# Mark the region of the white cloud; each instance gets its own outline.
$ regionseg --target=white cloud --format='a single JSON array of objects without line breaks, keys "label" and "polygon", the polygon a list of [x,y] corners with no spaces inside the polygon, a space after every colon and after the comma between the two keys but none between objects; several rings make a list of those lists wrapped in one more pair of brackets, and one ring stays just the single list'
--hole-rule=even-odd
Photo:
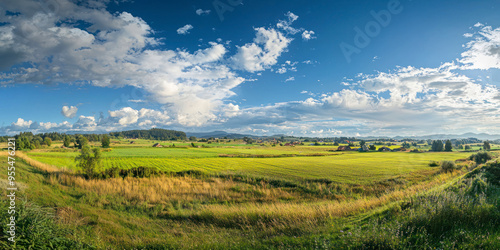
[{"label": "white cloud", "polygon": [[465,33],[463,36],[467,38],[469,38],[473,37],[473,34],[469,33]]},{"label": "white cloud", "polygon": [[286,79],[285,82],[294,81],[295,81],[295,77],[290,77]]},{"label": "white cloud", "polygon": [[119,118],[118,123],[122,126],[126,126],[128,125],[137,123],[139,116],[139,112],[129,107],[125,107],[120,110],[114,111],[109,111],[109,116],[115,118]]},{"label": "white cloud", "polygon": [[[195,51],[189,51],[185,49],[160,49],[161,39],[152,37],[153,31],[145,21],[126,12],[113,14],[108,12],[105,5],[76,4],[72,1],[58,0],[58,10],[54,13],[47,13],[40,9],[39,2],[32,0],[25,0],[22,4],[17,1],[7,3],[5,8],[19,14],[7,16],[0,14],[0,22],[6,23],[0,27],[0,68],[6,70],[0,76],[3,83],[12,84],[35,83],[86,83],[102,87],[113,87],[132,86],[145,91],[144,99],[164,105],[173,121],[186,126],[199,126],[218,119],[220,113],[224,113],[224,101],[235,94],[231,90],[245,81],[235,70],[239,69],[251,72],[262,71],[275,65],[292,40],[281,32],[273,28],[257,28],[253,42],[238,47],[236,54],[227,56],[229,41],[224,44],[209,42],[208,47]],[[279,30],[292,31],[290,24],[298,18],[295,14],[287,13],[288,19]],[[85,23],[86,25],[76,27],[75,23]],[[189,29],[181,29],[180,33],[189,32]],[[21,63],[25,63],[19,67],[13,67]],[[129,100],[135,102],[140,100]]]},{"label": "white cloud", "polygon": [[190,33],[189,30],[193,29],[193,26],[189,24],[186,24],[186,25],[178,29],[177,28],[177,33],[181,35],[185,35]]},{"label": "white cloud", "polygon": [[285,51],[292,39],[286,37],[282,33],[277,31],[274,29],[256,28],[256,36],[253,43],[249,43],[238,48],[238,53],[231,58],[235,68],[245,70],[251,72],[262,71],[277,63],[278,57]]},{"label": "white cloud", "polygon": [[196,14],[201,16],[202,15],[207,15],[211,13],[211,10],[209,10],[197,9],[196,12]]},{"label": "white cloud", "polygon": [[287,34],[294,35],[302,31],[303,30],[302,28],[298,29],[294,28],[291,26],[299,17],[293,13],[289,11],[289,12],[284,15],[287,17],[287,20],[280,20],[277,24],[277,28],[280,29],[284,30]]},{"label": "white cloud", "polygon": [[69,106],[71,107],[65,106],[63,106],[61,112],[62,115],[68,118],[72,118],[75,117],[78,110],[78,108],[74,106]]},{"label": "white cloud", "polygon": [[33,123],[33,121],[29,120],[30,121],[25,121],[25,120],[21,118],[17,118],[19,119],[15,122],[11,124],[12,129],[17,130],[21,130],[28,129]]},{"label": "white cloud", "polygon": [[475,25],[474,23],[474,27],[481,27],[485,25],[479,22],[478,21]]},{"label": "white cloud", "polygon": [[500,69],[500,28],[493,29],[491,26],[484,26],[478,33],[475,37],[475,39],[466,44],[467,51],[461,53],[462,59],[459,61],[464,64],[464,69],[476,69],[487,70],[493,68]]},{"label": "white cloud", "polygon": [[97,124],[95,120],[95,117],[91,116],[83,116],[83,115],[79,117],[78,121],[73,124],[72,128],[77,130],[80,131],[95,131],[97,127]]},{"label": "white cloud", "polygon": [[[152,37],[153,31],[145,21],[126,12],[112,14],[107,11],[105,4],[77,4],[68,0],[58,0],[58,9],[54,14],[41,10],[39,2],[34,0],[26,0],[21,3],[14,1],[5,5],[6,9],[19,14],[7,16],[0,14],[0,22],[6,23],[0,27],[0,68],[4,70],[0,77],[3,83],[9,84],[38,83],[48,84],[55,83],[86,83],[102,87],[113,87],[132,86],[145,91],[144,99],[164,105],[174,122],[187,126],[199,126],[218,119],[220,113],[224,113],[224,101],[235,94],[232,89],[244,82],[244,78],[239,76],[236,69],[252,72],[262,71],[276,65],[279,58],[293,39],[286,36],[280,31],[287,30],[287,34],[294,33],[290,25],[299,17],[291,13],[287,13],[288,21],[283,22],[279,29],[269,28],[257,28],[253,42],[238,47],[236,54],[227,56],[229,41],[223,44],[210,42],[207,47],[196,51],[176,48],[170,49],[160,49],[161,39]],[[190,29],[180,29],[182,34]],[[77,27],[75,23],[86,23]]]},{"label": "white cloud", "polygon": [[309,31],[305,30],[302,34],[302,38],[305,40],[315,39],[316,37],[314,36],[315,32],[313,31]]}]

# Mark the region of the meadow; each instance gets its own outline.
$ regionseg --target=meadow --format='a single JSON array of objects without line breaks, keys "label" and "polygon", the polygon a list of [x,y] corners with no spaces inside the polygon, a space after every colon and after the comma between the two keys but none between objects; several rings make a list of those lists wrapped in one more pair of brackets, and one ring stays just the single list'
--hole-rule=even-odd
[{"label": "meadow", "polygon": [[[99,170],[112,168],[127,169],[143,166],[155,168],[165,173],[145,178],[132,177],[97,179],[88,179],[78,173],[74,160],[79,151],[56,146],[19,153],[16,165],[21,199],[19,225],[24,225],[19,235],[19,250],[31,245],[65,249],[267,249],[355,248],[396,249],[416,247],[426,240],[425,246],[442,248],[454,242],[433,239],[434,235],[418,231],[429,226],[423,222],[415,223],[417,214],[422,222],[428,219],[422,207],[429,207],[425,197],[438,197],[445,202],[457,202],[455,189],[464,190],[474,181],[466,182],[467,178],[489,183],[483,172],[468,172],[476,166],[465,160],[472,153],[464,152],[369,152],[335,151],[336,147],[318,146],[273,147],[269,145],[246,145],[242,143],[227,146],[203,144],[198,147],[183,146],[176,142],[162,142],[176,147],[152,148],[151,141],[140,142],[132,147],[125,139],[110,149],[103,149],[103,158]],[[478,206],[469,208],[482,211],[481,225],[488,228],[497,226],[497,200],[486,198]],[[465,167],[450,173],[441,173],[438,167],[431,167],[429,162],[455,161]],[[500,240],[498,231],[476,232],[484,249]],[[411,235],[397,234],[397,230],[407,229],[415,226]],[[6,165],[6,153],[0,153],[0,164]],[[495,194],[495,185],[485,184]],[[5,238],[0,238],[0,246],[6,246]],[[4,170],[0,175],[3,180],[7,177]],[[456,232],[450,232],[450,239],[454,239]],[[477,189],[478,195],[489,195]],[[2,210],[7,201],[2,198]],[[415,241],[419,236],[423,241]],[[52,233],[42,234],[35,231]]]},{"label": "meadow", "polygon": [[[127,169],[139,167],[152,167],[162,171],[171,172],[178,172],[192,170],[202,171],[208,174],[227,173],[249,174],[259,176],[268,176],[274,178],[311,179],[324,179],[340,183],[365,184],[378,180],[388,179],[418,171],[430,170],[429,161],[455,160],[468,157],[470,153],[443,152],[429,153],[387,152],[368,152],[364,153],[335,151],[324,147],[305,146],[307,147],[281,147],[277,148],[269,147],[256,148],[252,147],[230,148],[116,148],[109,152],[104,152],[101,170],[113,167],[121,169]],[[35,151],[27,154],[33,159],[48,164],[60,167],[75,168],[75,158],[78,152],[39,152]],[[221,157],[229,154],[235,157]]]}]

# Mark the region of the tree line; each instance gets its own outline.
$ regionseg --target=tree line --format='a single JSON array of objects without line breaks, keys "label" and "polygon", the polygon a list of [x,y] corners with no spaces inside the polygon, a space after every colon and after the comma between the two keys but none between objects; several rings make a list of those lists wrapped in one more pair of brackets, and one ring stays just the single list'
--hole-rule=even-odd
[{"label": "tree line", "polygon": [[186,140],[186,134],[180,131],[161,129],[155,129],[148,130],[137,130],[117,132],[112,132],[108,134],[69,134],[54,132],[48,133],[34,134],[31,132],[22,132],[14,136],[0,136],[0,142],[5,142],[12,137],[16,138],[16,148],[20,150],[29,150],[41,148],[46,145],[50,147],[53,141],[63,141],[63,146],[68,147],[75,146],[73,147],[81,149],[83,145],[89,142],[101,142],[104,147],[109,147],[110,139],[131,138],[138,139],[161,140]]}]

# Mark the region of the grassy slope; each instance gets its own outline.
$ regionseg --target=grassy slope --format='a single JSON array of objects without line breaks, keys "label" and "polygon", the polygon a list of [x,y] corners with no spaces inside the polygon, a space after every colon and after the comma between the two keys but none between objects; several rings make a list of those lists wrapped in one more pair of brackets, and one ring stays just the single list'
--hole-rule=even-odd
[{"label": "grassy slope", "polygon": [[[173,248],[278,248],[282,246],[311,248],[315,244],[344,244],[338,240],[338,228],[343,224],[356,223],[361,213],[413,195],[418,192],[443,183],[454,175],[435,176],[433,171],[408,176],[400,184],[393,182],[357,187],[353,186],[302,181],[276,182],[245,176],[166,177],[146,179],[134,178],[90,181],[62,173],[43,173],[19,161],[17,165],[17,172],[21,182],[27,186],[22,196],[28,201],[51,209],[58,228],[68,230],[63,232],[74,246],[86,242],[100,248],[115,246],[141,246]],[[385,156],[385,165],[389,155],[395,156],[399,153],[375,154]],[[449,156],[445,154],[428,154],[437,157]],[[421,163],[428,163],[428,158],[423,158]],[[5,179],[5,173],[0,173],[1,178]],[[377,197],[370,190],[376,189]],[[5,164],[4,156],[0,164]],[[456,158],[463,157],[452,154]]]}]

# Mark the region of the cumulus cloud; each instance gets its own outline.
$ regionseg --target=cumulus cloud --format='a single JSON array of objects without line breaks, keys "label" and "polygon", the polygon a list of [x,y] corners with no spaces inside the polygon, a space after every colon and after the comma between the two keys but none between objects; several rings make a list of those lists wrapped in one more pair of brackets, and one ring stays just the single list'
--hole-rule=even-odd
[{"label": "cumulus cloud", "polygon": [[268,29],[260,27],[262,28],[256,28],[256,36],[253,43],[249,43],[238,48],[238,53],[231,58],[235,68],[251,72],[262,71],[269,68],[277,63],[278,57],[285,51],[292,39],[287,37],[280,32],[272,28]]},{"label": "cumulus cloud", "polygon": [[[485,131],[492,133],[500,133],[499,129],[494,127],[500,122],[500,116],[497,112],[500,108],[500,91],[496,86],[482,85],[470,78],[454,72],[459,67],[452,63],[447,63],[437,68],[427,68],[401,67],[389,72],[381,72],[372,75],[360,74],[353,83],[352,89],[346,89],[301,101],[284,102],[266,106],[240,109],[238,116],[228,120],[224,126],[238,128],[246,125],[256,129],[261,128],[277,133],[285,131],[305,135],[312,135],[311,131],[325,130],[341,127],[344,134],[351,135],[358,133],[368,135],[394,135],[394,133],[408,134],[408,132],[424,134],[441,133],[445,130],[451,133],[458,133],[469,132],[472,127],[476,132]],[[333,136],[335,132],[331,131],[325,135]],[[305,91],[300,93],[309,93]]]},{"label": "cumulus cloud", "polygon": [[[145,21],[126,12],[112,14],[106,10],[105,4],[76,3],[68,0],[58,0],[56,8],[42,8],[40,1],[32,0],[9,1],[3,5],[5,9],[18,14],[8,16],[4,13],[0,13],[0,22],[4,23],[0,28],[0,69],[4,71],[0,76],[1,84],[12,84],[35,83],[43,84],[62,83],[81,83],[104,87],[115,87],[132,86],[145,91],[148,103],[159,103],[169,110],[169,115],[176,122],[185,126],[200,126],[218,118],[220,113],[224,113],[225,101],[236,93],[231,90],[245,82],[245,78],[239,76],[237,69],[252,72],[265,70],[276,64],[281,54],[285,52],[292,39],[274,28],[257,28],[254,41],[238,48],[236,54],[228,55],[227,44],[211,42],[201,49],[194,51],[176,48],[170,49],[160,49],[161,39],[153,37],[153,30]],[[289,19],[280,30],[286,29],[298,17],[287,13]],[[189,32],[190,25],[186,25],[180,32]],[[75,25],[81,23],[86,25]]]},{"label": "cumulus cloud", "polygon": [[95,117],[91,116],[85,116],[81,115],[77,121],[77,122],[74,123],[72,127],[73,128],[80,131],[95,131],[97,127],[97,123],[96,122]]},{"label": "cumulus cloud", "polygon": [[78,110],[78,108],[74,106],[69,106],[71,107],[65,106],[63,106],[61,112],[62,115],[68,118],[72,118],[75,117]]},{"label": "cumulus cloud", "polygon": [[193,26],[189,24],[186,24],[186,25],[178,29],[177,28],[177,33],[181,35],[185,35],[190,33],[189,30],[193,29]]},{"label": "cumulus cloud", "polygon": [[202,15],[207,15],[211,13],[211,10],[209,10],[197,9],[196,12],[196,14],[201,16]]},{"label": "cumulus cloud", "polygon": [[469,42],[466,46],[467,50],[461,54],[462,58],[460,62],[464,64],[464,69],[476,69],[487,70],[493,68],[500,69],[500,28],[493,29],[491,26],[485,26],[481,25],[477,26],[474,27],[482,27],[475,37],[475,39]]},{"label": "cumulus cloud", "polygon": [[[263,27],[255,28],[256,34],[253,43],[248,43],[243,46],[239,46],[236,55],[232,56],[230,60],[233,64],[233,68],[250,72],[256,72],[265,70],[276,64],[282,53],[286,52],[289,45],[294,39],[289,35],[294,35],[304,30],[303,28],[297,29],[292,26],[293,22],[297,20],[298,16],[290,12],[284,15],[288,18],[285,20],[281,20],[276,24],[276,28],[265,28]],[[282,68],[278,73],[283,72]]]}]

